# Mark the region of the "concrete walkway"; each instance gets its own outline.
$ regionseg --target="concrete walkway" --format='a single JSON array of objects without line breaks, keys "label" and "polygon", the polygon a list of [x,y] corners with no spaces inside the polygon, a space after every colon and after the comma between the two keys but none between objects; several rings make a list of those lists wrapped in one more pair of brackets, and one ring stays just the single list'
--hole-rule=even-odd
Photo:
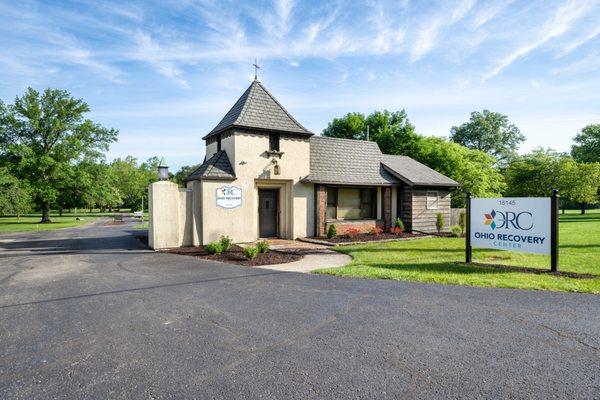
[{"label": "concrete walkway", "polygon": [[281,271],[306,273],[316,269],[331,267],[339,267],[344,266],[351,262],[352,258],[348,255],[336,252],[332,250],[325,249],[321,250],[316,250],[308,252],[301,252],[305,256],[301,259],[294,262],[281,264],[265,265],[260,266],[260,268]]},{"label": "concrete walkway", "polygon": [[292,240],[272,239],[274,240],[268,240],[270,249],[277,250],[295,252],[303,255],[304,257],[297,261],[289,263],[268,265],[259,266],[260,268],[280,271],[293,272],[298,272],[307,273],[316,269],[331,267],[339,267],[344,266],[352,261],[352,257],[332,250],[327,246],[316,244]]}]

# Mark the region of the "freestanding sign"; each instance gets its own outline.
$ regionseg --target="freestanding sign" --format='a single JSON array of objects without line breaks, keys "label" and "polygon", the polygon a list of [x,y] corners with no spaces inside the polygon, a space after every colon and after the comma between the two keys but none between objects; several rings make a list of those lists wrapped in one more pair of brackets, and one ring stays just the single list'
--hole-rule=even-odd
[{"label": "freestanding sign", "polygon": [[467,248],[466,261],[471,263],[471,251],[472,247],[516,251],[543,254],[548,254],[552,256],[552,271],[557,270],[558,266],[558,220],[558,192],[554,190],[552,198],[471,198],[467,195]]},{"label": "freestanding sign", "polygon": [[230,209],[238,207],[242,205],[242,189],[238,187],[232,186],[224,186],[216,189],[216,205],[223,208]]}]

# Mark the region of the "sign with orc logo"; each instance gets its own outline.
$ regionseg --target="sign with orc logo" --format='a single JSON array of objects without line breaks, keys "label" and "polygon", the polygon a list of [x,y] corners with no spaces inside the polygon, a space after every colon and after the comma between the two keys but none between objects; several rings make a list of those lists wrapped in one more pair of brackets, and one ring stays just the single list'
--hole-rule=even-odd
[{"label": "sign with orc logo", "polygon": [[551,248],[551,198],[473,198],[471,202],[470,234],[472,247],[519,251],[531,253],[550,254]]},{"label": "sign with orc logo", "polygon": [[216,189],[216,202],[217,206],[223,208],[230,209],[238,207],[242,205],[242,189],[238,187],[232,186],[224,186]]}]

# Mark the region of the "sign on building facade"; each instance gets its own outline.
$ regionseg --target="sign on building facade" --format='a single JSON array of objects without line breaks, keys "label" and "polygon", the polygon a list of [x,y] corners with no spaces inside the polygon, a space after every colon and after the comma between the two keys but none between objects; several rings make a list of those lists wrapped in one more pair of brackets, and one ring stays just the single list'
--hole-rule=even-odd
[{"label": "sign on building facade", "polygon": [[223,208],[230,209],[238,207],[242,205],[242,188],[234,186],[224,186],[216,189],[216,205]]},{"label": "sign on building facade", "polygon": [[471,246],[478,248],[484,248],[519,251],[530,253],[550,254],[551,233],[550,212],[550,198],[476,198],[471,200]]}]

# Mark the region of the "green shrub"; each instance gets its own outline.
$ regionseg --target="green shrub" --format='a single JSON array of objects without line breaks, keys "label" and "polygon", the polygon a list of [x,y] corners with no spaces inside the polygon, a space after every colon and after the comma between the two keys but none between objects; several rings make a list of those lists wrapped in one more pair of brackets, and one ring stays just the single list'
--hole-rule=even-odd
[{"label": "green shrub", "polygon": [[243,251],[244,255],[249,259],[253,259],[259,254],[259,250],[258,247],[250,246],[248,246],[243,249]]},{"label": "green shrub", "polygon": [[258,248],[259,253],[267,253],[269,250],[269,243],[265,240],[261,241],[259,241],[256,245],[257,250]]},{"label": "green shrub", "polygon": [[328,229],[327,236],[329,238],[335,238],[337,235],[337,230],[335,224],[331,224]]},{"label": "green shrub", "polygon": [[465,233],[466,225],[466,214],[463,210],[460,214],[459,221],[459,225],[461,229],[461,234],[463,234]]},{"label": "green shrub", "polygon": [[225,235],[223,235],[222,237],[221,235],[219,242],[221,246],[222,252],[226,252],[227,251],[231,248],[232,244],[232,241],[230,237]]},{"label": "green shrub", "polygon": [[451,229],[451,233],[453,237],[458,237],[462,236],[462,230],[461,226],[456,225],[449,228]]},{"label": "green shrub", "polygon": [[221,254],[223,250],[221,243],[217,242],[213,242],[205,245],[204,248],[207,253],[212,255],[215,254]]},{"label": "green shrub", "polygon": [[440,212],[439,211],[436,215],[436,227],[439,234],[445,226],[445,222],[444,215]]},{"label": "green shrub", "polygon": [[406,230],[405,229],[404,224],[401,218],[396,218],[394,227],[401,228],[402,231]]}]

